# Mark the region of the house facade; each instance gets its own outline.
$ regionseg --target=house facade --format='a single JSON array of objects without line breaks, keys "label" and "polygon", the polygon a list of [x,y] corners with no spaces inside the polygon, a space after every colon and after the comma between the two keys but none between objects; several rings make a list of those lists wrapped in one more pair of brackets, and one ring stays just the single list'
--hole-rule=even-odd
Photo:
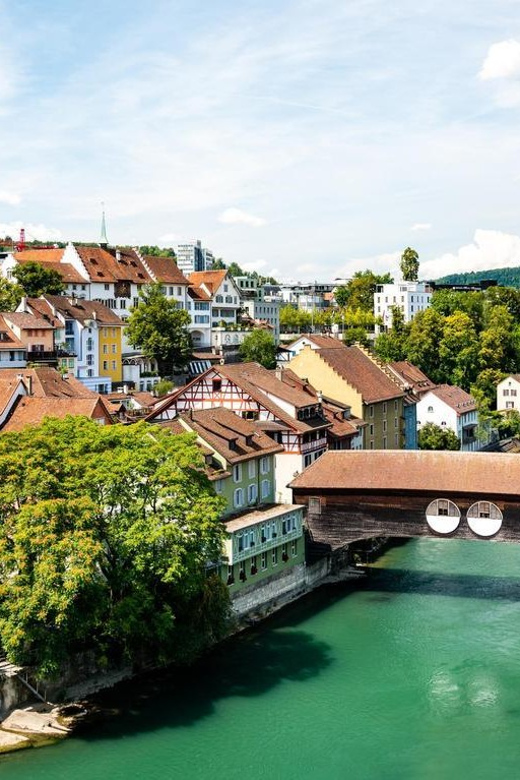
[{"label": "house facade", "polygon": [[410,322],[417,313],[429,307],[433,291],[429,284],[416,281],[400,281],[394,284],[387,284],[377,285],[374,295],[374,314],[377,320],[381,320],[385,329],[392,327],[393,321],[393,311],[395,307],[401,310],[405,324]]},{"label": "house facade", "polygon": [[440,385],[425,393],[417,405],[417,423],[419,429],[428,423],[432,423],[442,428],[448,428],[456,434],[460,441],[460,450],[469,452],[479,450],[485,442],[479,442],[478,434],[479,422],[476,403],[473,397],[461,388],[445,385]]},{"label": "house facade", "polygon": [[520,410],[520,374],[511,374],[497,384],[497,411],[505,411]]}]

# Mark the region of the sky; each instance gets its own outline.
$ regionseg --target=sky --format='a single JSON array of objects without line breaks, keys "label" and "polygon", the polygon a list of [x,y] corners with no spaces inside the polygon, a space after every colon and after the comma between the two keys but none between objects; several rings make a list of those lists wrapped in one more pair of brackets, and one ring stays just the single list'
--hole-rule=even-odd
[{"label": "sky", "polygon": [[0,232],[17,235],[23,225],[30,239],[99,241],[102,201],[105,205],[108,236],[111,244],[171,244],[196,238],[227,262],[287,280],[333,280],[366,268],[397,273],[399,255],[408,245],[420,252],[420,277],[432,279],[449,272],[520,265],[520,5],[518,0],[317,0],[188,0],[15,0],[0,0]]}]

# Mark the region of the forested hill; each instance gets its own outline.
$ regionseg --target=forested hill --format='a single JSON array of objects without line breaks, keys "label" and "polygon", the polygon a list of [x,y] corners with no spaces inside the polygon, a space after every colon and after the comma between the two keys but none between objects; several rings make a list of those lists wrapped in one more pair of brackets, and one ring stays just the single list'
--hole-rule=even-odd
[{"label": "forested hill", "polygon": [[436,280],[438,284],[458,284],[463,285],[475,283],[484,280],[492,279],[497,281],[497,284],[501,286],[507,286],[520,288],[520,267],[514,267],[510,268],[502,268],[487,270],[453,274],[447,275]]}]

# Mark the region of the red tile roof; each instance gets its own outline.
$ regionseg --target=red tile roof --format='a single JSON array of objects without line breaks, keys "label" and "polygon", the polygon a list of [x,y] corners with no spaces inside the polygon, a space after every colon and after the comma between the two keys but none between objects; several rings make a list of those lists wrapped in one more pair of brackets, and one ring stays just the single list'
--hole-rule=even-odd
[{"label": "red tile roof", "polygon": [[35,368],[11,369],[6,368],[0,370],[0,379],[15,382],[21,375],[26,386],[31,385],[32,394],[36,397],[73,398],[98,398],[97,394],[87,388],[84,384],[74,377],[62,376],[56,369],[47,367],[39,367]]},{"label": "red tile roof", "polygon": [[26,396],[20,398],[7,421],[3,427],[2,431],[19,431],[26,427],[40,424],[45,417],[53,417],[62,419],[68,415],[80,415],[95,419],[105,419],[106,423],[111,423],[110,417],[98,396],[91,398],[42,398]]},{"label": "red tile roof", "polygon": [[82,261],[92,282],[108,283],[119,281],[128,281],[140,284],[149,284],[152,280],[136,252],[129,249],[107,249],[97,246],[74,246]]},{"label": "red tile roof", "polygon": [[5,321],[12,323],[23,330],[37,329],[54,330],[54,326],[46,320],[39,316],[24,312],[4,312],[2,315]]},{"label": "red tile roof", "polygon": [[216,270],[214,271],[210,271],[194,272],[189,275],[189,283],[195,287],[200,287],[204,284],[210,291],[212,295],[215,294],[218,289],[223,282],[227,275],[227,270]]},{"label": "red tile roof", "polygon": [[190,286],[188,289],[188,296],[195,300],[207,301],[211,300],[211,296],[203,290],[201,288],[197,287]]},{"label": "red tile roof", "polygon": [[57,271],[61,276],[64,283],[87,284],[88,280],[77,271],[72,264],[61,262],[64,253],[64,249],[42,249],[40,250],[24,250],[21,252],[15,252],[14,257],[17,262],[22,265],[29,262],[35,262],[45,266],[45,268]]},{"label": "red tile roof", "polygon": [[76,320],[84,324],[88,320],[95,320],[100,324],[104,326],[124,326],[123,322],[116,313],[103,304],[96,301],[90,301],[79,298],[69,298],[65,296],[45,295],[45,299],[49,302],[54,309],[67,318]]},{"label": "red tile roof", "polygon": [[474,398],[460,387],[443,384],[432,389],[430,392],[449,406],[459,415],[476,410],[477,406]]},{"label": "red tile roof", "polygon": [[436,386],[435,383],[415,365],[405,359],[404,361],[389,362],[389,367],[397,373],[402,381],[417,395],[421,395]]},{"label": "red tile roof", "polygon": [[0,350],[26,349],[26,346],[18,339],[10,328],[8,323],[0,313],[0,330],[4,335],[0,341]]},{"label": "red tile roof", "polygon": [[289,486],[299,491],[319,490],[353,491],[390,491],[399,494],[409,491],[425,491],[439,494],[452,493],[471,493],[482,496],[486,494],[507,495],[518,498],[520,481],[520,459],[517,454],[469,453],[438,451],[421,451],[385,450],[362,451],[328,451],[291,482]]},{"label": "red tile roof", "polygon": [[340,349],[318,349],[317,353],[337,374],[360,393],[365,404],[375,403],[404,396],[404,392],[364,350],[357,346],[351,346]]},{"label": "red tile roof", "polygon": [[201,410],[182,414],[179,419],[208,444],[214,448],[227,462],[232,464],[268,454],[273,454],[283,451],[283,447],[261,431],[251,422],[246,421],[239,417],[231,410],[221,407],[208,410]]},{"label": "red tile roof", "polygon": [[143,257],[145,266],[149,269],[153,277],[160,282],[186,286],[190,284],[189,281],[180,270],[173,257],[160,257],[147,255]]}]

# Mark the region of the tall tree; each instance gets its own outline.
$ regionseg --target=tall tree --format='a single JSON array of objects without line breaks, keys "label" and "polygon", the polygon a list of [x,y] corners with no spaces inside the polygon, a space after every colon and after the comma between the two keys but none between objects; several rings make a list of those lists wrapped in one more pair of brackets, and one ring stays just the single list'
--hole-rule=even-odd
[{"label": "tall tree", "polygon": [[391,283],[392,281],[390,274],[378,275],[367,269],[368,270],[356,272],[351,280],[345,286],[339,287],[336,291],[335,295],[338,305],[369,312],[373,312],[374,301],[373,296],[377,285]]},{"label": "tall tree", "polygon": [[[2,435],[0,446],[0,642],[13,662],[34,665],[43,677],[54,672],[76,652],[87,650],[112,662],[175,658],[198,650],[222,630],[227,600],[219,582],[207,578],[207,562],[219,560],[222,542],[222,527],[219,517],[224,501],[216,496],[203,471],[203,457],[192,436],[172,436],[165,430],[144,424],[100,427],[88,419],[67,417],[63,420],[48,420],[39,427]],[[197,627],[189,615],[197,610],[203,618]]]},{"label": "tall tree", "polygon": [[467,390],[474,381],[478,372],[478,359],[479,343],[477,334],[470,316],[460,311],[456,312],[445,319],[442,336],[439,346],[439,355],[440,371],[443,378],[450,384],[459,386]]},{"label": "tall tree", "polygon": [[407,247],[401,255],[400,268],[403,280],[408,281],[418,281],[419,263],[419,256],[416,250],[409,247]]},{"label": "tall tree", "polygon": [[444,319],[434,308],[429,308],[417,313],[411,323],[408,337],[405,348],[407,358],[435,382],[441,382],[446,381],[441,372],[439,361],[439,344],[443,335]]},{"label": "tall tree", "polygon": [[191,338],[187,329],[190,322],[190,316],[188,312],[177,308],[177,303],[167,298],[162,291],[162,286],[159,282],[143,287],[139,292],[140,300],[139,305],[132,309],[128,320],[126,333],[129,343],[142,350],[146,356],[157,361],[161,378],[171,376],[175,367],[184,367],[192,351]]},{"label": "tall tree", "polygon": [[266,330],[257,329],[253,331],[245,337],[239,349],[239,353],[242,359],[246,362],[257,362],[268,369],[272,369],[276,367],[276,346],[273,336]]},{"label": "tall tree", "polygon": [[22,287],[26,296],[31,297],[38,297],[45,294],[50,294],[59,295],[65,290],[65,286],[58,271],[46,267],[42,264],[31,261],[17,266],[13,271],[13,275],[17,280],[18,284]]}]

